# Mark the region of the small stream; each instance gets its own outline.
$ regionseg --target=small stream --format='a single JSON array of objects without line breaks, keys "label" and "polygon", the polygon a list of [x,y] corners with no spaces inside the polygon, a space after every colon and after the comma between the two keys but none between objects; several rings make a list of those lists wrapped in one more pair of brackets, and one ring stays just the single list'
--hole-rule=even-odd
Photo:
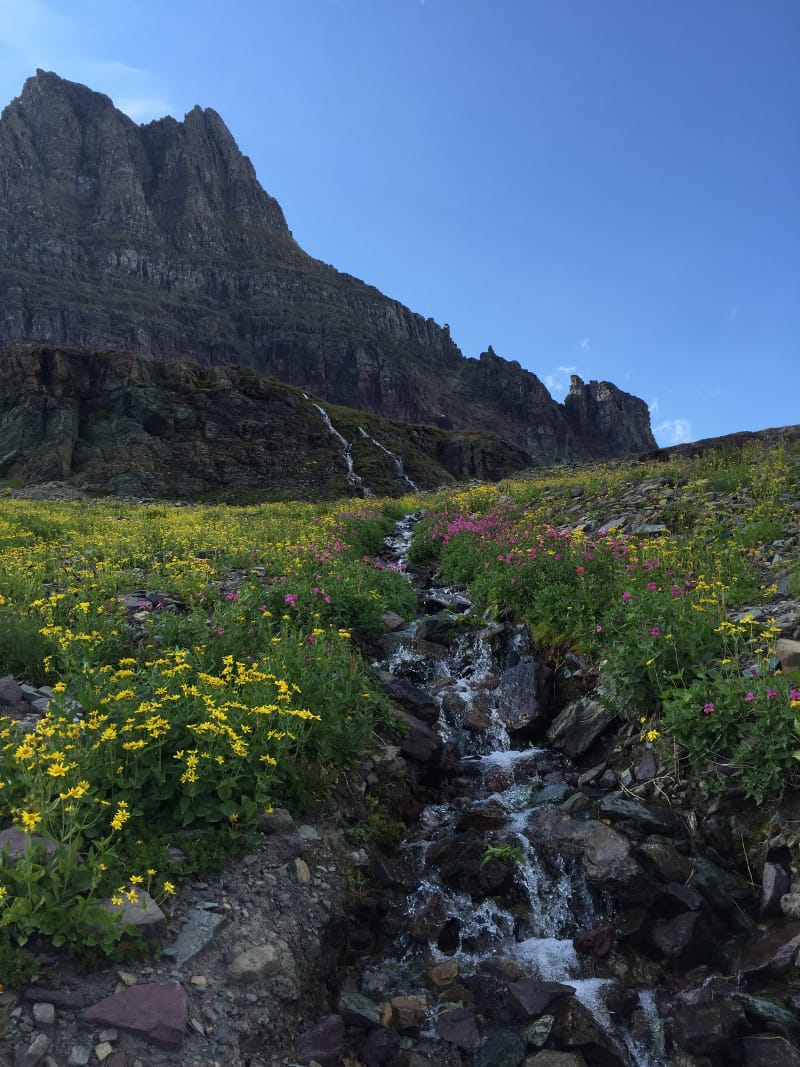
[{"label": "small stream", "polygon": [[[529,1056],[539,1048],[567,1048],[571,1033],[588,1063],[657,1067],[666,1063],[654,992],[646,987],[627,990],[605,973],[591,954],[579,953],[573,944],[574,935],[601,927],[612,918],[612,899],[588,884],[581,863],[532,843],[531,815],[549,804],[562,805],[571,792],[559,783],[567,761],[540,741],[527,740],[519,724],[535,718],[536,658],[529,632],[524,626],[486,625],[471,616],[471,605],[459,590],[436,587],[417,590],[422,613],[409,627],[382,638],[383,655],[374,663],[391,695],[405,701],[440,739],[441,753],[419,769],[420,795],[430,797],[401,847],[397,861],[403,870],[380,947],[380,963],[371,952],[360,977],[360,992],[387,998],[420,997],[428,1011],[407,1025],[404,1040],[427,1063],[514,1067],[521,1047]],[[404,564],[415,520],[407,516],[387,541],[385,559]]]}]

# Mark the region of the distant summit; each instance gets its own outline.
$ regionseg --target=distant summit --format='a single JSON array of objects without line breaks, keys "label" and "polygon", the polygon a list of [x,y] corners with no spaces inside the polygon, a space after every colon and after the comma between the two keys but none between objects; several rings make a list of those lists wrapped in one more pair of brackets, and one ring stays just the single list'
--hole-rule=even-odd
[{"label": "distant summit", "polygon": [[444,329],[368,285],[310,257],[295,243],[279,204],[261,186],[218,113],[196,107],[180,122],[168,117],[139,126],[116,108],[107,96],[39,70],[0,118],[0,351],[26,343],[134,353],[161,361],[190,360],[203,364],[235,364],[301,388],[330,401],[408,422],[498,435],[530,455],[532,462],[611,456],[656,448],[645,403],[607,383],[574,381],[564,406],[555,402],[537,377],[488,349],[478,360],[465,358]]}]

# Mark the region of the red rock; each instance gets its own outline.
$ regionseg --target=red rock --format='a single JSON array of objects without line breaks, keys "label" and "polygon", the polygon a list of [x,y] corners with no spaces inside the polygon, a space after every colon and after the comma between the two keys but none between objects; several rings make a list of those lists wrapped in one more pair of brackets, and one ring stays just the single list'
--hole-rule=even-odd
[{"label": "red rock", "polygon": [[168,1049],[179,1049],[183,1044],[188,1017],[188,1005],[185,992],[178,983],[169,981],[131,986],[97,1003],[83,1012],[83,1019],[131,1032],[160,1047]]}]

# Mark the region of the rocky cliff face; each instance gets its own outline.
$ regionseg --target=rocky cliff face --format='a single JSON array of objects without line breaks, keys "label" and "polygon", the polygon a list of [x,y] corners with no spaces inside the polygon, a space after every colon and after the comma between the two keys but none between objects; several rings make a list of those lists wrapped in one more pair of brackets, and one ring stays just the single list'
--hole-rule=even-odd
[{"label": "rocky cliff face", "polygon": [[400,420],[496,433],[541,460],[620,454],[634,447],[655,448],[645,405],[601,382],[584,405],[555,404],[537,377],[488,351],[479,360],[465,359],[445,330],[369,286],[306,255],[293,240],[279,205],[260,187],[252,167],[215,111],[194,108],[181,123],[169,117],[139,127],[115,108],[109,98],[40,70],[0,116],[0,350],[25,342],[139,353],[162,361],[189,359],[212,365],[237,364],[308,390],[331,401]]},{"label": "rocky cliff face", "polygon": [[6,352],[0,362],[0,479],[24,482],[61,481],[90,491],[128,496],[203,498],[242,501],[255,497],[333,498],[349,494],[391,495],[472,478],[493,479],[530,465],[530,456],[506,442],[490,436],[395,423],[363,412],[331,406],[322,413],[316,403],[295,389],[235,367],[211,367],[176,361],[159,362],[140,355],[30,346]]}]

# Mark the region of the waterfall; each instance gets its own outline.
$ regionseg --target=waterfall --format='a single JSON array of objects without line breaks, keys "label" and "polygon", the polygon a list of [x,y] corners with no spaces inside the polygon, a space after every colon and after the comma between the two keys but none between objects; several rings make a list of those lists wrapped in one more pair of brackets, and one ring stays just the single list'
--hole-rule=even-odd
[{"label": "waterfall", "polygon": [[399,478],[404,481],[413,492],[420,492],[418,485],[405,473],[402,459],[377,440],[369,435],[363,428],[359,426],[359,432],[363,437],[391,458],[395,465],[397,472]]}]

